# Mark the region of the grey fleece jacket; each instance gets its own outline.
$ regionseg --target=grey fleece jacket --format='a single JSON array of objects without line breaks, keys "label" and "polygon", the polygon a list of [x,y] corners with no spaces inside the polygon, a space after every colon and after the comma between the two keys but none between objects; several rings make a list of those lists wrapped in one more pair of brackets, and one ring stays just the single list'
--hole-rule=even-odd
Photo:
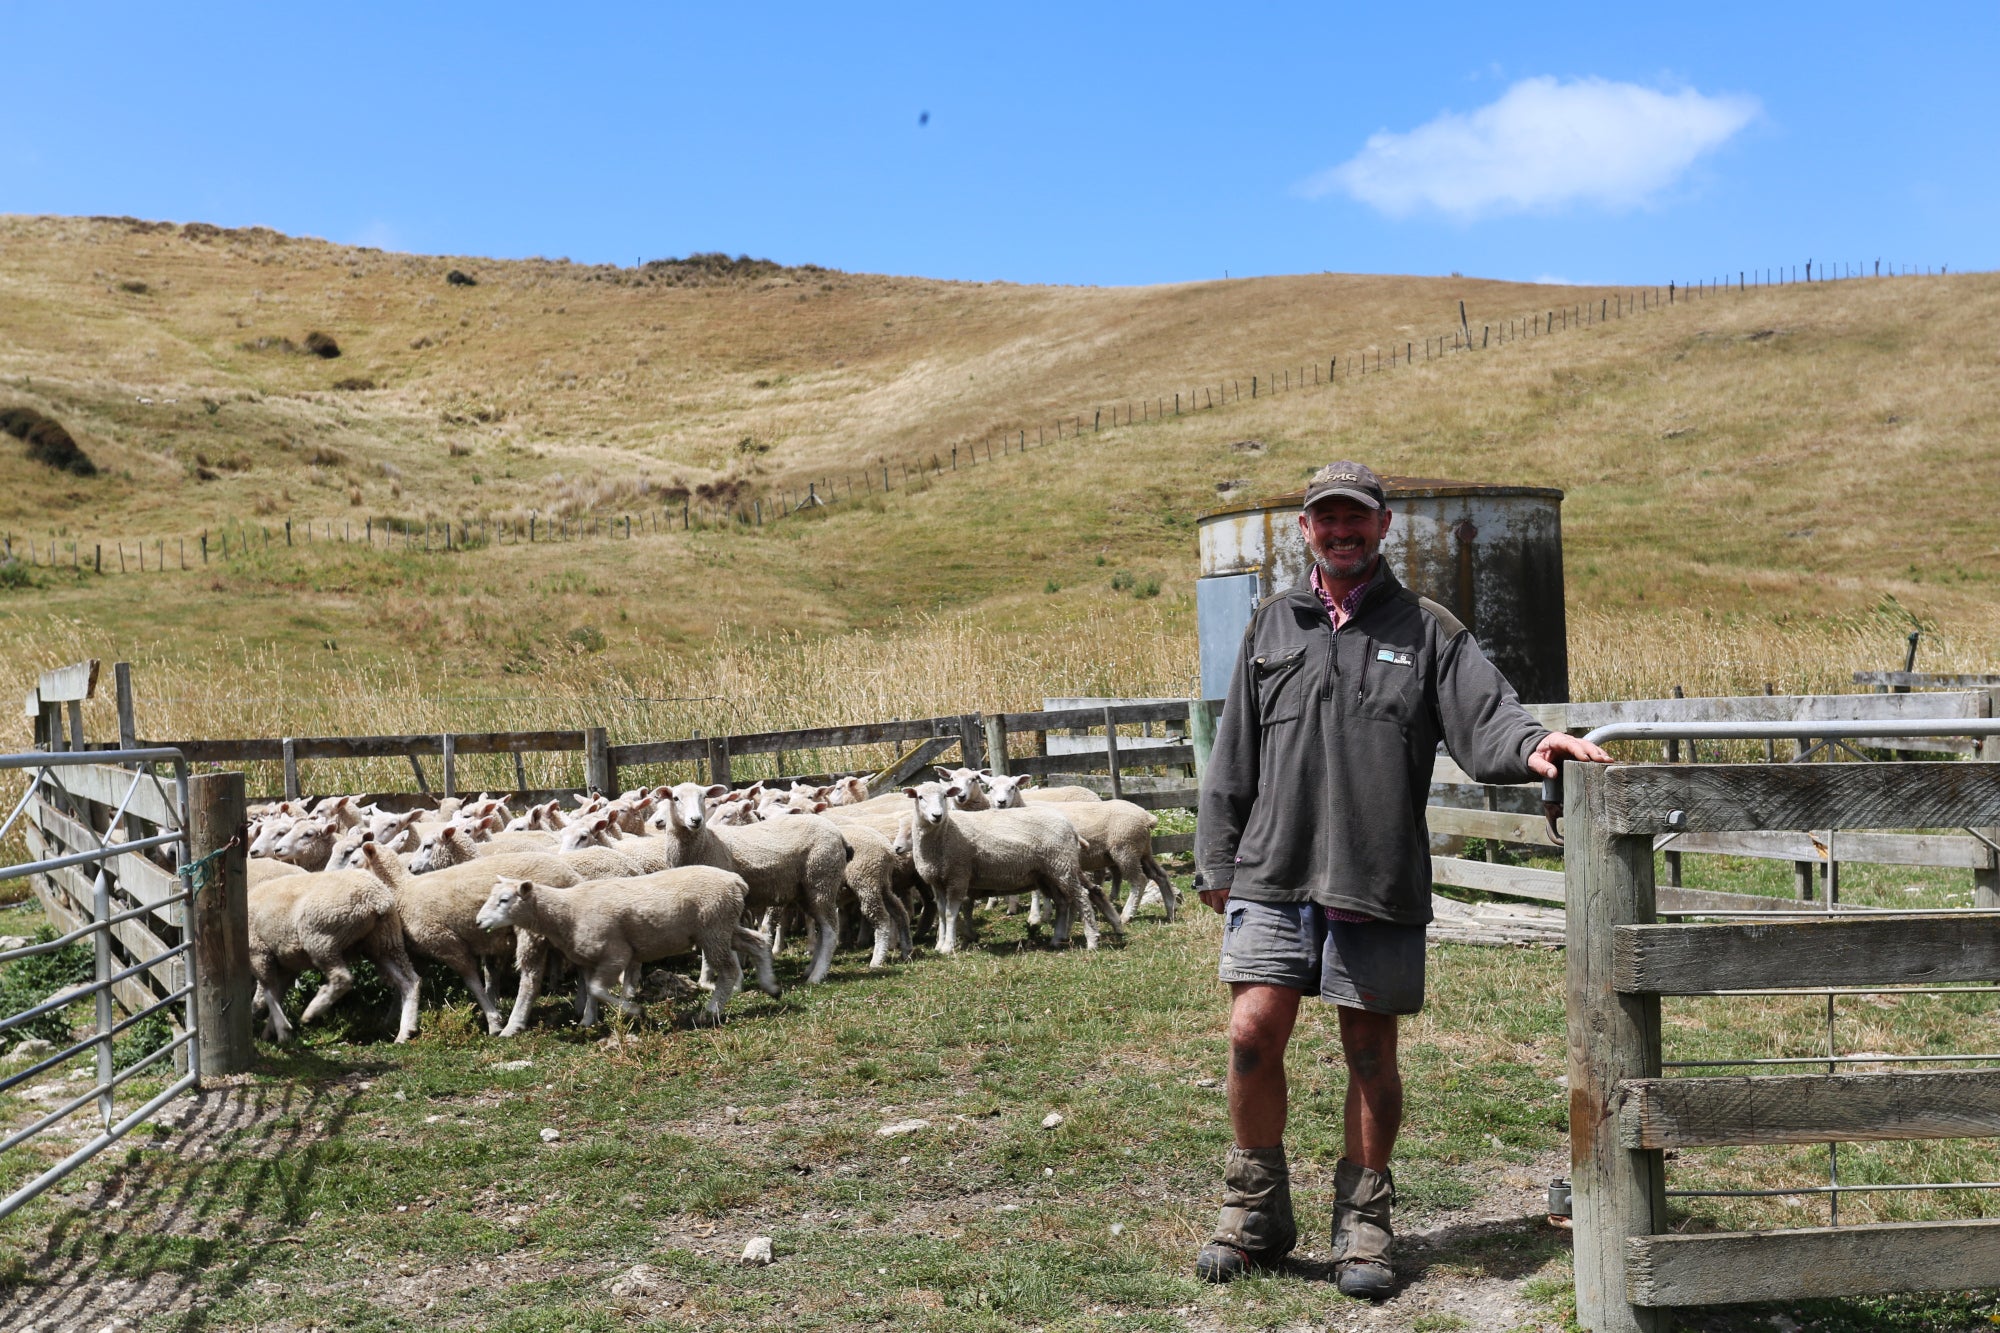
[{"label": "grey fleece jacket", "polygon": [[1314,902],[1405,925],[1432,920],[1426,807],[1437,745],[1442,739],[1457,764],[1480,782],[1521,783],[1533,777],[1526,762],[1545,733],[1464,627],[1443,607],[1404,588],[1385,564],[1352,617],[1337,632],[1309,581],[1261,602],[1246,631],[1201,788],[1197,833],[1198,889],[1228,888],[1233,897],[1262,902]]}]

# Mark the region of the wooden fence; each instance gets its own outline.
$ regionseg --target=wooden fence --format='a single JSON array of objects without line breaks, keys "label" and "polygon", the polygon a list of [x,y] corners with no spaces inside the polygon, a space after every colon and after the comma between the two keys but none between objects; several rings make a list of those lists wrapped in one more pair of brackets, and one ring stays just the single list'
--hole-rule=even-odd
[{"label": "wooden fence", "polygon": [[[1730,897],[1735,908],[1784,910],[1788,900],[1750,895],[1717,895],[1681,888],[1684,855],[1722,855],[1792,862],[1798,899],[1838,898],[1841,862],[1970,870],[1976,906],[2000,908],[2000,828],[1957,833],[1848,832],[1831,845],[1822,830],[1662,831],[1655,846],[1665,856],[1666,883],[1660,887],[1674,908],[1719,907]],[[1938,693],[1719,697],[1590,702],[1535,707],[1545,725],[1578,733],[1616,722],[1727,722],[1839,721],[1992,717],[1999,688]],[[1434,802],[1427,813],[1432,833],[1481,838],[1539,855],[1556,855],[1559,845],[1540,815],[1494,810],[1496,788],[1487,788],[1487,809],[1453,809]],[[1434,857],[1436,882],[1558,904],[1566,898],[1563,872]],[[1897,753],[1940,753],[1991,758],[2000,756],[2000,742],[1946,738],[1914,737],[1872,742],[1869,748]],[[1434,776],[1436,783],[1476,786],[1446,758],[1440,756]],[[1700,745],[1690,742],[1684,754],[1674,742],[1662,747],[1669,761],[1702,762]],[[1796,759],[1810,748],[1800,742],[1786,758]],[[1780,758],[1767,743],[1767,759]]]},{"label": "wooden fence", "polygon": [[1667,1210],[1666,1151],[1682,1147],[2000,1136],[2000,1070],[1663,1079],[1660,998],[1761,988],[1924,987],[2000,981],[2000,911],[1821,913],[1760,921],[1661,922],[1654,872],[1656,839],[1667,835],[1717,837],[1837,830],[2000,825],[2000,762],[1857,765],[1568,765],[1566,823],[1568,1068],[1578,1322],[1597,1333],[1664,1329],[1668,1307],[2000,1286],[2000,1220],[1874,1224],[1711,1234],[1673,1234]]},{"label": "wooden fence", "polygon": [[[369,798],[395,810],[462,793],[462,757],[510,756],[516,797],[537,800],[621,789],[627,782],[693,779],[743,786],[756,779],[737,770],[752,759],[758,776],[822,782],[839,771],[870,771],[882,786],[906,782],[935,763],[955,763],[1087,786],[1153,810],[1194,809],[1199,791],[1192,780],[1216,723],[1212,705],[1173,699],[1054,699],[1037,711],[963,714],[731,735],[613,743],[605,729],[157,741],[135,740],[130,670],[115,663],[121,744],[174,745],[195,765],[277,765],[282,782],[270,794],[296,798],[309,790],[307,766],[318,761],[401,759],[408,763],[416,790],[374,792]],[[1791,862],[1799,898],[1838,897],[1842,862],[1949,868],[1970,871],[1978,906],[2000,907],[2000,828],[1951,832],[1849,832],[1833,846],[1811,829],[1664,833],[1655,841],[1666,863],[1663,903],[1677,909],[1783,910],[1787,899],[1692,890],[1681,885],[1685,855],[1722,855]],[[1442,853],[1431,860],[1436,884],[1558,906],[1567,895],[1562,871],[1506,863],[1508,851],[1552,857],[1559,847],[1527,785],[1516,789],[1477,783],[1446,755],[1438,755],[1427,816],[1433,836],[1484,842],[1484,860]],[[1994,716],[1997,688],[1940,692],[1635,700],[1530,706],[1544,726],[1578,732],[1619,721],[1765,721],[1983,717]],[[94,660],[48,675],[44,695],[28,699],[39,742],[63,748],[81,734],[80,703],[97,678]],[[522,756],[539,753],[581,755],[580,784],[530,788]],[[1560,943],[1561,921],[1545,914],[1495,927],[1516,942]],[[1980,755],[1977,741],[1915,737],[1874,744],[1893,751]],[[1190,853],[1192,833],[1156,834],[1158,853]],[[1699,764],[1704,753],[1690,742],[1685,759]],[[1679,747],[1668,744],[1665,758],[1681,759]]]}]

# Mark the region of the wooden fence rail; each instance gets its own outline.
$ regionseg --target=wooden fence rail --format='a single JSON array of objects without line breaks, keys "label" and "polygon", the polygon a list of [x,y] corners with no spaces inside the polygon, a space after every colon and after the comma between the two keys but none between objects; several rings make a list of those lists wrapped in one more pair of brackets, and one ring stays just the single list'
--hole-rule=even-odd
[{"label": "wooden fence rail", "polygon": [[1663,1150],[1679,1147],[1984,1136],[2000,1133],[2000,1070],[1663,1079],[1661,997],[1766,988],[1921,987],[2000,981],[2000,911],[1799,915],[1765,922],[1657,922],[1665,891],[1654,884],[1655,835],[1671,830],[1704,837],[1755,830],[1975,827],[2000,821],[2000,762],[1898,764],[1568,766],[1566,834],[1568,1067],[1578,1322],[1597,1333],[1663,1329],[1667,1307],[1990,1286],[2000,1281],[2000,1223],[1985,1221],[1855,1225],[1707,1235],[1670,1235]]}]

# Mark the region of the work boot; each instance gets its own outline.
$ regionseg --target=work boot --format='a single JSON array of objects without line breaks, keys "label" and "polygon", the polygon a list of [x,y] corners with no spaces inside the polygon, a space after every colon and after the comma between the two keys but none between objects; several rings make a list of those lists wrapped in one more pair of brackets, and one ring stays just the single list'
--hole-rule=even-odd
[{"label": "work boot", "polygon": [[1387,1170],[1377,1173],[1342,1157],[1336,1168],[1332,1252],[1338,1291],[1353,1298],[1378,1299],[1389,1294],[1394,1284],[1394,1274],[1387,1260],[1392,1239],[1391,1216],[1395,1196],[1392,1175]]},{"label": "work boot", "polygon": [[1231,1148],[1225,1162],[1223,1204],[1214,1236],[1198,1253],[1195,1269],[1197,1278],[1221,1284],[1242,1275],[1251,1268],[1275,1265],[1296,1246],[1296,1236],[1284,1150],[1281,1146],[1261,1149]]}]

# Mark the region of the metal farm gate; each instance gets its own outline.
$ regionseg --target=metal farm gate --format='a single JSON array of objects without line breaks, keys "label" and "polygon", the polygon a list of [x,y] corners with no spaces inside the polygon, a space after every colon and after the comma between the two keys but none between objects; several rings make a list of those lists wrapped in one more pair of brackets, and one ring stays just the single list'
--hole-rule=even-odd
[{"label": "metal farm gate", "polygon": [[[52,1027],[67,1037],[30,1047],[29,1064],[0,1076],[0,1094],[26,1107],[0,1122],[0,1169],[14,1186],[0,1202],[2,1219],[79,1168],[175,1099],[198,1088],[202,1076],[247,1068],[250,1030],[241,774],[190,777],[182,754],[172,747],[81,749],[80,704],[95,684],[95,662],[48,673],[29,705],[43,749],[0,757],[0,772],[27,772],[29,782],[0,829],[0,840],[20,828],[30,859],[0,868],[0,881],[28,877],[56,936],[0,953],[0,968],[85,943],[92,949],[93,977],[0,1019],[0,1037],[15,1042],[34,1024],[88,1000],[95,1009],[90,1033],[77,1040],[62,1021]],[[166,1034],[148,1042],[161,1017]],[[149,1090],[132,1105],[134,1083]],[[89,1085],[70,1092],[81,1075]]]}]

